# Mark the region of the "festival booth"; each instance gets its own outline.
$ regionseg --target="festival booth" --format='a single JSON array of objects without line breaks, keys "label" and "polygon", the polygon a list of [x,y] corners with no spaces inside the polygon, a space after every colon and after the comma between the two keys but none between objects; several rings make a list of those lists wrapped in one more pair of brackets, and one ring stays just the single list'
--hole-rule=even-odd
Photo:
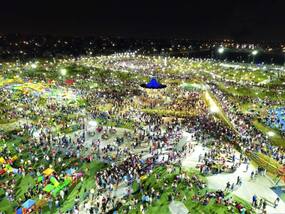
[{"label": "festival booth", "polygon": [[53,169],[49,168],[44,171],[43,172],[44,176],[39,176],[38,178],[38,182],[44,182],[47,178],[49,183],[43,188],[44,192],[45,192],[52,195],[52,196],[56,197],[59,192],[63,189],[71,184],[72,184],[76,183],[79,178],[83,176],[83,173],[79,172],[76,172],[76,170],[72,168],[69,169],[64,172],[66,172],[66,176],[64,178],[63,182],[59,182],[52,174],[54,171]]},{"label": "festival booth", "polygon": [[47,169],[43,171],[43,173],[45,176],[49,176],[55,171],[53,169],[49,168],[47,168]]},{"label": "festival booth", "polygon": [[35,207],[35,201],[31,199],[28,199],[27,201],[22,204],[22,207],[16,210],[16,214],[27,214],[33,212],[33,210]]},{"label": "festival booth", "polygon": [[0,175],[2,175],[6,173],[6,172],[10,173],[11,172],[15,174],[18,174],[19,172],[19,170],[15,168],[14,168],[11,166],[14,162],[15,161],[19,158],[16,155],[14,156],[8,160],[6,160],[2,157],[0,157],[0,163],[4,165],[5,166],[4,168],[0,170]]},{"label": "festival booth", "polygon": [[40,199],[42,200],[37,201],[35,205],[35,208],[34,209],[36,213],[47,204],[47,201],[44,199]]}]

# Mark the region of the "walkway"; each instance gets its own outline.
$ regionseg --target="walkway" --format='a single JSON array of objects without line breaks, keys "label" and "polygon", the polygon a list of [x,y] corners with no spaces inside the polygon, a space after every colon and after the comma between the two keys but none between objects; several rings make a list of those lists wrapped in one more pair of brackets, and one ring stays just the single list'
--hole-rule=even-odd
[{"label": "walkway", "polygon": [[[234,173],[224,173],[211,176],[207,177],[209,189],[216,190],[224,190],[227,182],[236,183],[237,178],[239,175],[242,181],[241,186],[234,189],[233,194],[245,200],[251,204],[252,197],[255,193],[257,195],[258,199],[263,198],[267,199],[268,205],[266,210],[268,214],[285,214],[285,201],[280,200],[279,204],[277,208],[272,207],[271,203],[273,203],[278,196],[271,188],[273,185],[271,181],[267,178],[263,176],[259,175],[253,180],[250,179],[250,175],[252,171],[256,171],[256,169],[251,163],[247,172],[246,171],[246,165],[242,164]],[[194,147],[194,153],[188,154],[186,158],[182,162],[182,166],[185,168],[191,168],[195,167],[198,163],[198,159],[200,154],[204,155],[207,150],[208,149],[199,144]],[[259,213],[259,211],[256,212]]]}]

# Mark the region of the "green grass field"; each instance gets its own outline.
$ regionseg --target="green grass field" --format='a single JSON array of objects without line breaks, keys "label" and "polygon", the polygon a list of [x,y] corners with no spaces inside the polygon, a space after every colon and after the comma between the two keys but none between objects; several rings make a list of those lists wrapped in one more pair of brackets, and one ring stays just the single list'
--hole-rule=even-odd
[{"label": "green grass field", "polygon": [[[276,130],[264,125],[256,120],[254,120],[253,123],[255,127],[261,131],[264,135],[268,136],[269,140],[273,143],[271,144],[282,147],[285,147],[285,139],[280,135],[278,130]],[[274,135],[272,136],[267,134],[270,132],[274,133]]]},{"label": "green grass field", "polygon": [[[206,188],[204,189],[200,189],[195,185],[191,188],[183,181],[179,182],[177,188],[174,190],[171,186],[175,178],[179,173],[179,169],[175,167],[175,171],[171,173],[168,172],[165,167],[158,167],[153,170],[152,174],[148,175],[146,179],[142,183],[142,185],[148,188],[152,187],[156,190],[160,190],[161,194],[160,199],[156,200],[151,204],[147,206],[146,213],[151,214],[161,213],[166,214],[170,213],[169,207],[170,201],[168,200],[168,196],[176,192],[175,201],[182,201],[188,210],[192,213],[206,213],[221,214],[228,213],[228,209],[227,206],[217,204],[213,198],[208,205],[203,205],[199,202],[194,201],[192,198],[195,195],[203,196],[207,191],[211,191]],[[133,187],[134,195],[133,193],[132,198],[136,198],[140,201],[142,194],[138,188],[138,184],[134,182]],[[206,181],[205,177],[199,175],[199,173],[195,170],[192,169],[186,172],[190,176],[194,175],[199,177],[202,181]],[[247,210],[251,210],[251,206],[248,203],[237,197],[233,196],[234,200],[244,205]],[[134,214],[139,212],[141,201],[139,204],[128,212]],[[122,206],[118,213],[129,206],[129,199],[128,203]],[[161,177],[159,179],[155,179],[155,175],[159,175]],[[233,207],[233,213],[238,213],[238,211]],[[183,197],[187,199],[183,202]]]}]

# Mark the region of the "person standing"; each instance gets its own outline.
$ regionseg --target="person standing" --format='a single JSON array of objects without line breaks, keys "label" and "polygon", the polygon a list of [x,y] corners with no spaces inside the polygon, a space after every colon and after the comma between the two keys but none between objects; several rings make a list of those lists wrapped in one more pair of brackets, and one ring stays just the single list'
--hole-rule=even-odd
[{"label": "person standing", "polygon": [[252,204],[255,208],[257,205],[257,196],[254,194],[252,198]]},{"label": "person standing", "polygon": [[280,199],[278,196],[274,202],[274,208],[276,208],[278,206]]},{"label": "person standing", "polygon": [[64,197],[65,194],[63,190],[60,191],[60,195],[63,201]]},{"label": "person standing", "polygon": [[263,203],[262,210],[265,211],[266,210],[267,204],[266,200],[264,200]]},{"label": "person standing", "polygon": [[259,202],[258,208],[261,209],[263,204],[263,199],[261,198]]}]

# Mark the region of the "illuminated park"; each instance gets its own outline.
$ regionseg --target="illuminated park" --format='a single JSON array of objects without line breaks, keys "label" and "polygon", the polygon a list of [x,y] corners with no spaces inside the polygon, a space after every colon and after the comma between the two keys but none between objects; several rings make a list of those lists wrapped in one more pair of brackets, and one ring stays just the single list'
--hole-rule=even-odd
[{"label": "illuminated park", "polygon": [[[0,87],[1,94],[0,123],[0,212],[5,213],[203,213],[284,213],[285,207],[285,139],[285,111],[284,70],[283,66],[244,63],[159,56],[146,56],[129,52],[113,55],[45,60],[41,59],[24,62],[3,62],[1,66]],[[224,49],[218,49],[219,54],[223,54]]]}]

